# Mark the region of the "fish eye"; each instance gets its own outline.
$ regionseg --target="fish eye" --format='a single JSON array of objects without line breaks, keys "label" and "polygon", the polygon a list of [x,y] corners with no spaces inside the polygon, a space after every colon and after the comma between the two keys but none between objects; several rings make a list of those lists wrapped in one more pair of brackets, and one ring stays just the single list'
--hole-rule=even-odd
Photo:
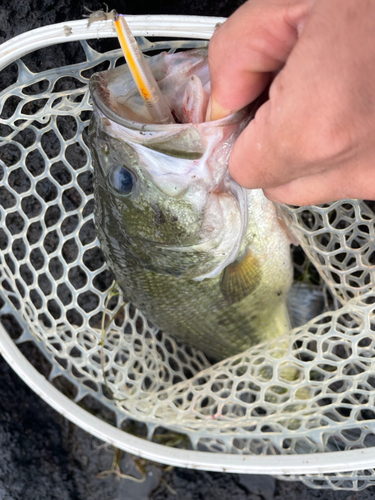
[{"label": "fish eye", "polygon": [[118,192],[123,195],[128,195],[132,192],[135,182],[135,178],[133,174],[126,168],[122,166],[115,166],[111,168],[109,175],[109,181],[112,187]]}]

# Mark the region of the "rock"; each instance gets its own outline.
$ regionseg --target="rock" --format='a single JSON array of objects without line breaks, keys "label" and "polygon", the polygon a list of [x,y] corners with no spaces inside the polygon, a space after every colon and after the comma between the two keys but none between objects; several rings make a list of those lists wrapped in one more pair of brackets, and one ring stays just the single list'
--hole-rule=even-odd
[{"label": "rock", "polygon": [[251,475],[239,474],[239,483],[246,488],[249,493],[254,493],[262,496],[264,500],[274,500],[275,486],[276,481],[272,476],[264,475]]}]

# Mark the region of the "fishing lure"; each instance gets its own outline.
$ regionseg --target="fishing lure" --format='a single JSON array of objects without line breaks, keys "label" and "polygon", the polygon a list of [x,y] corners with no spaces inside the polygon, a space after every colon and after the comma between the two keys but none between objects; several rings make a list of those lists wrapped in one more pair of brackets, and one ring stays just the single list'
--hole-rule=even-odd
[{"label": "fishing lure", "polygon": [[144,56],[123,15],[120,15],[114,10],[107,12],[100,10],[91,13],[88,22],[88,26],[95,22],[102,21],[113,21],[116,32],[127,63],[132,76],[140,94],[147,108],[152,120],[156,124],[170,124],[175,123],[172,113]]}]

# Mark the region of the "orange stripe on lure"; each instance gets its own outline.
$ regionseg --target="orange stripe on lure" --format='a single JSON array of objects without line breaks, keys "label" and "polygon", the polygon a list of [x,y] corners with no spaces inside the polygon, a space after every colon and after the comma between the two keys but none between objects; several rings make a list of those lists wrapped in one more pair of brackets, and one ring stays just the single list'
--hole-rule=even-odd
[{"label": "orange stripe on lure", "polygon": [[125,20],[124,16],[114,13],[114,17],[113,21],[120,44],[130,71],[137,87],[142,97],[154,123],[167,124],[175,123],[170,109],[140,48],[128,25]]}]

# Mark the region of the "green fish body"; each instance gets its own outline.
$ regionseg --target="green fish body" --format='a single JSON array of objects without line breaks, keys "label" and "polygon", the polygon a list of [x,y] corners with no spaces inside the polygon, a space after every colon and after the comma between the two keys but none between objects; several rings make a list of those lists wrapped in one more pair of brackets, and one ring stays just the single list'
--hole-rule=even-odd
[{"label": "green fish body", "polygon": [[201,350],[216,360],[238,353],[257,343],[283,334],[289,327],[286,299],[292,280],[292,269],[289,239],[278,219],[274,205],[265,198],[261,190],[247,190],[239,186],[230,176],[227,168],[229,155],[234,141],[250,118],[247,109],[216,122],[204,122],[209,93],[209,79],[206,49],[199,49],[176,54],[160,54],[148,60],[167,102],[180,123],[169,125],[152,124],[126,66],[94,75],[90,84],[94,107],[89,136],[94,172],[96,226],[101,246],[111,268],[126,297],[142,311],[153,324],[172,335],[178,340]]}]

